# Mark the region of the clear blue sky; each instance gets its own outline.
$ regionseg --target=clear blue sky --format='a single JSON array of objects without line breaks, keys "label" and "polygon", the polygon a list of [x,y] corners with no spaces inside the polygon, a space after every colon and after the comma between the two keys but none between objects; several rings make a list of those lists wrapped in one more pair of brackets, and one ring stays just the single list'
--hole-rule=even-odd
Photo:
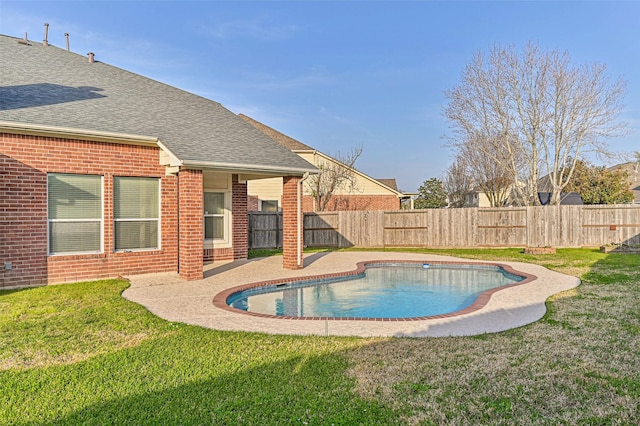
[{"label": "clear blue sky", "polygon": [[257,1],[107,1],[0,1],[0,34],[22,37],[26,31],[32,41],[42,42],[45,22],[49,23],[49,43],[65,47],[64,32],[70,33],[71,50],[82,55],[95,51],[96,59],[149,77],[220,102],[235,113],[243,113],[330,155],[360,144],[365,150],[356,167],[375,178],[396,178],[401,189],[414,192],[425,179],[441,176],[452,160],[443,138],[449,128],[441,113],[445,101],[443,91],[454,86],[473,52],[486,51],[496,44],[521,46],[531,39],[545,49],[567,50],[576,63],[599,62],[607,64],[610,77],[621,76],[629,82],[623,118],[631,124],[632,134],[609,142],[614,149],[627,152],[640,150],[640,1],[613,2],[537,2],[336,1]]}]

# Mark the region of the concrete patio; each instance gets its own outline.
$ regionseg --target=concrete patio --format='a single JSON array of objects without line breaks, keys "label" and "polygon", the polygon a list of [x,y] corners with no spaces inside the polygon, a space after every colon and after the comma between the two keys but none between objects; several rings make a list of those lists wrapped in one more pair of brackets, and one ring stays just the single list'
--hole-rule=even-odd
[{"label": "concrete patio", "polygon": [[516,262],[500,262],[520,271],[537,276],[532,282],[504,289],[493,294],[487,304],[477,311],[462,315],[414,321],[313,320],[264,318],[233,312],[215,307],[212,301],[216,294],[229,288],[260,281],[303,276],[309,276],[355,270],[357,262],[379,260],[399,261],[406,260],[415,260],[427,262],[464,260],[452,257],[411,253],[367,252],[325,252],[305,255],[305,266],[304,270],[283,270],[281,257],[277,256],[227,263],[216,263],[205,266],[205,279],[188,282],[183,280],[176,274],[149,274],[129,277],[132,285],[122,294],[126,299],[140,304],[163,319],[220,330],[247,331],[277,334],[358,336],[366,337],[389,336],[426,337],[465,336],[502,331],[535,322],[543,316],[546,310],[544,301],[552,295],[573,288],[581,284],[579,279],[552,271],[537,265]]}]

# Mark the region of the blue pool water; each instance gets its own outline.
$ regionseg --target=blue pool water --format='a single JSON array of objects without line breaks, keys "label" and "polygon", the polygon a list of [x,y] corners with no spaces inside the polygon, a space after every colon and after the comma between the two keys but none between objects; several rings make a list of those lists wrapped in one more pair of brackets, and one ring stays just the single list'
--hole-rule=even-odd
[{"label": "blue pool water", "polygon": [[468,265],[391,264],[387,265],[369,265],[364,273],[354,277],[298,282],[254,288],[233,294],[226,301],[231,307],[255,313],[283,316],[316,317],[403,318],[430,316],[444,314],[461,310],[473,304],[479,294],[489,289],[514,284],[524,278],[508,273],[498,266]]}]

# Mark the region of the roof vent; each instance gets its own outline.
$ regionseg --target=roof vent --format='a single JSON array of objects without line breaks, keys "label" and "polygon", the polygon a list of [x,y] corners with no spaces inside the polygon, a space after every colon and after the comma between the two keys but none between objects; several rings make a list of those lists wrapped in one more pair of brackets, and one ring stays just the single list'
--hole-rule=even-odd
[{"label": "roof vent", "polygon": [[94,63],[95,61],[95,54],[92,52],[90,52],[86,55],[88,55],[88,62],[90,63]]},{"label": "roof vent", "polygon": [[65,34],[66,44],[66,49],[69,53],[70,49],[69,42],[69,33],[65,33],[64,36]]},{"label": "roof vent", "polygon": [[28,36],[26,31],[25,34],[24,39],[18,41],[19,44],[29,45]]},{"label": "roof vent", "polygon": [[44,35],[43,46],[48,46],[48,29],[49,25],[50,24],[46,23],[44,25]]}]

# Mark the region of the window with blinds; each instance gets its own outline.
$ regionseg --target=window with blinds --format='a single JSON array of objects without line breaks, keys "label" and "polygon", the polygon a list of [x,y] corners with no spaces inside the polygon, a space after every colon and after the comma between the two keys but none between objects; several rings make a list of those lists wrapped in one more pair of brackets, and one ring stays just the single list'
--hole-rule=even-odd
[{"label": "window with blinds", "polygon": [[96,175],[85,175],[50,173],[47,177],[48,225],[48,249],[50,254],[100,253],[102,249],[102,235],[103,205],[102,176]]},{"label": "window with blinds", "polygon": [[114,238],[115,250],[125,250],[156,249],[160,247],[159,235],[160,227],[160,208],[159,187],[160,183],[158,178],[120,177],[114,177]]},{"label": "window with blinds", "polygon": [[225,192],[204,192],[204,239],[219,240],[225,239],[225,216],[224,212],[225,202]]}]

